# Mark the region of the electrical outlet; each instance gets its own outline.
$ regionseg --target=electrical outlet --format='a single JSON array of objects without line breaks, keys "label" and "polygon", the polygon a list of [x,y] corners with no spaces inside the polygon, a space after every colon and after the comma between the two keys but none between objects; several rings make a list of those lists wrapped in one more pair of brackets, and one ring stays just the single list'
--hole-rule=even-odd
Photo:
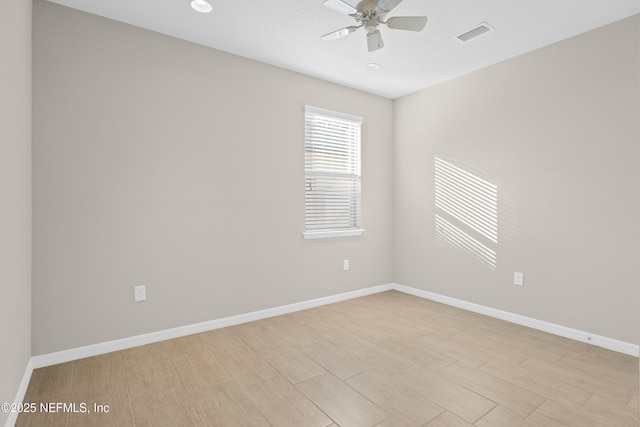
[{"label": "electrical outlet", "polygon": [[348,271],[350,267],[349,264],[349,260],[343,260],[343,270],[347,271],[347,269]]},{"label": "electrical outlet", "polygon": [[524,273],[519,272],[515,272],[514,275],[514,285],[521,286],[523,286],[524,282]]},{"label": "electrical outlet", "polygon": [[141,302],[146,300],[146,287],[143,285],[139,286],[135,286],[134,289],[134,302]]}]

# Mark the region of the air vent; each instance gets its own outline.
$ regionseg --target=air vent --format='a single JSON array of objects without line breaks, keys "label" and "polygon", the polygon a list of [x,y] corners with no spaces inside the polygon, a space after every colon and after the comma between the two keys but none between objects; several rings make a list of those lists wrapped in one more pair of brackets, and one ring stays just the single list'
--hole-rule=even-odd
[{"label": "air vent", "polygon": [[486,23],[482,23],[474,27],[455,37],[459,41],[463,43],[469,42],[468,41],[488,32],[493,31],[491,30],[495,29]]}]

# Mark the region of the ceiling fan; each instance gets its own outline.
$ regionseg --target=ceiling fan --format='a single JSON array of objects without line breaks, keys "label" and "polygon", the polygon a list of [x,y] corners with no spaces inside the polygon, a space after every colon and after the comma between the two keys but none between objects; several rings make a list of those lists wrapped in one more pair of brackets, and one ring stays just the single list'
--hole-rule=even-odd
[{"label": "ceiling fan", "polygon": [[353,32],[362,27],[364,27],[367,33],[367,44],[369,52],[375,51],[384,47],[382,37],[378,28],[380,24],[386,25],[390,28],[395,29],[413,31],[420,31],[425,27],[427,20],[427,16],[393,17],[385,20],[386,15],[399,4],[403,1],[401,0],[362,0],[354,7],[341,0],[325,0],[323,4],[327,7],[338,12],[351,16],[356,19],[357,25],[353,26],[349,26],[322,36],[322,39],[327,41],[341,38]]}]

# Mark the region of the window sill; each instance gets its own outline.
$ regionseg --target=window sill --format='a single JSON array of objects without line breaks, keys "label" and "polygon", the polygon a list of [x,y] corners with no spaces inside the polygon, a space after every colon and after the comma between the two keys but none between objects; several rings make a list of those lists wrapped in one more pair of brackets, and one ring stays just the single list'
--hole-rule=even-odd
[{"label": "window sill", "polygon": [[320,231],[312,231],[303,233],[303,239],[313,239],[324,238],[341,237],[358,236],[362,235],[365,230],[363,229],[352,229],[348,230],[342,230]]}]

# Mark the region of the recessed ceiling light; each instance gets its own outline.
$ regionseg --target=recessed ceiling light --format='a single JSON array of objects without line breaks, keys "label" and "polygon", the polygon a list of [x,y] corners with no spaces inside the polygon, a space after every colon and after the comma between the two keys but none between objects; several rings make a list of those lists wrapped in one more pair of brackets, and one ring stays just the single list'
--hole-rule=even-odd
[{"label": "recessed ceiling light", "polygon": [[364,68],[368,71],[376,71],[380,69],[381,67],[381,65],[377,63],[368,63],[370,64],[366,64]]},{"label": "recessed ceiling light", "polygon": [[202,13],[208,13],[212,11],[213,10],[213,6],[208,2],[204,0],[189,0],[190,6],[196,11]]}]

